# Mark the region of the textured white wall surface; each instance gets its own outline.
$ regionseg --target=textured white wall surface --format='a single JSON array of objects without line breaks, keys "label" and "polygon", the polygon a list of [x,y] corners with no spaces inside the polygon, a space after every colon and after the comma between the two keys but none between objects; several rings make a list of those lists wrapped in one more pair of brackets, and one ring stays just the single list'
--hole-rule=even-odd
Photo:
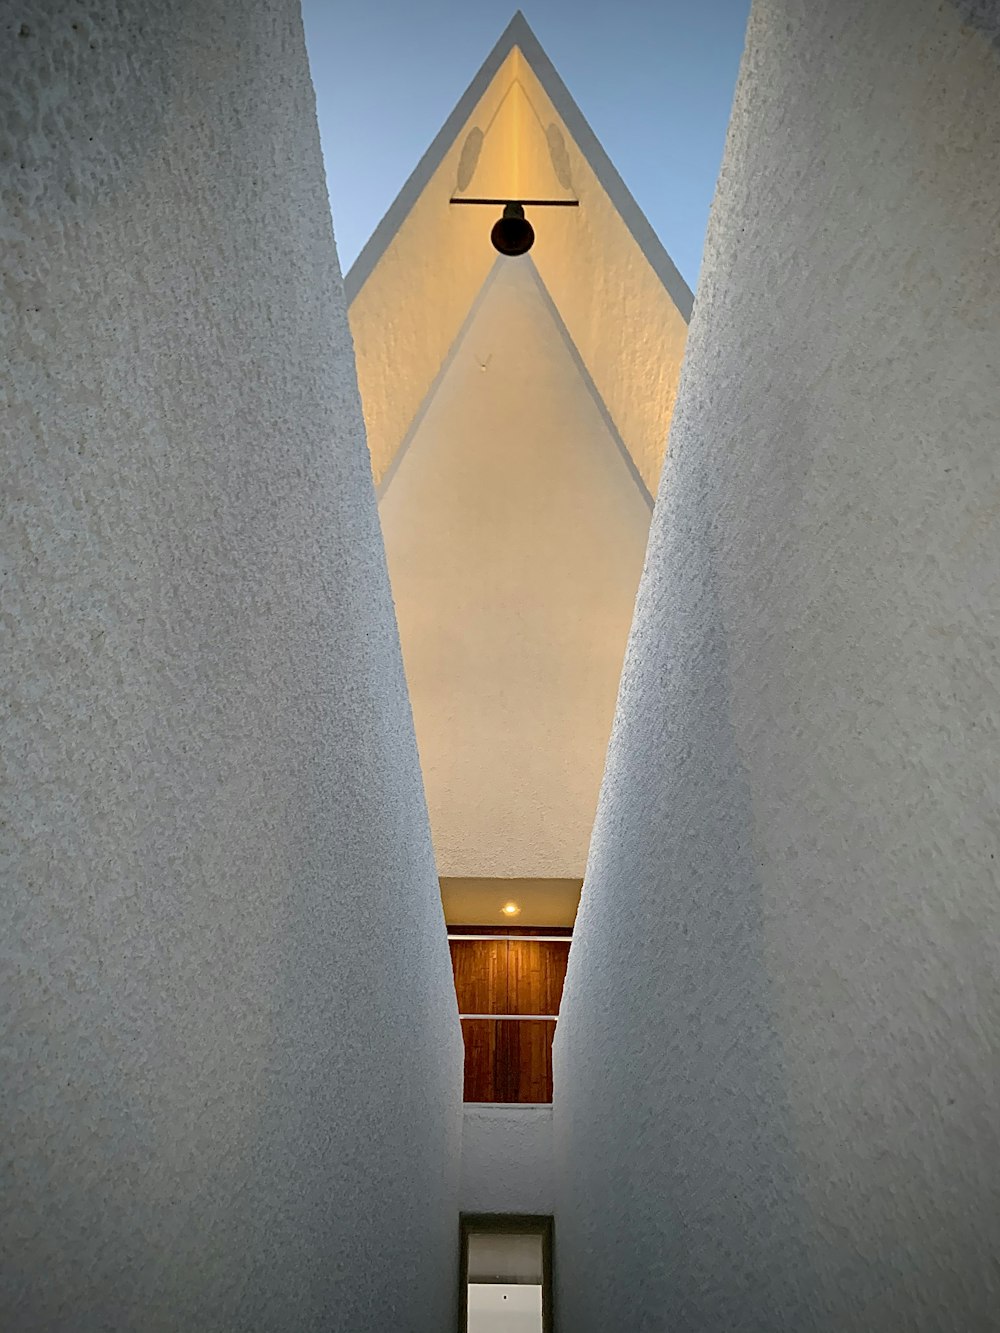
[{"label": "textured white wall surface", "polygon": [[512,1213],[550,1215],[553,1211],[552,1144],[552,1106],[546,1105],[465,1104],[461,1156],[460,1207],[466,1213]]},{"label": "textured white wall surface", "polygon": [[564,1333],[610,1330],[963,1330],[1000,1327],[1000,1135],[997,1117],[1000,1044],[1000,778],[1000,62],[987,28],[932,0],[755,0],[662,484],[634,621],[556,1040],[555,1125],[558,1316]]},{"label": "textured white wall surface", "polygon": [[530,259],[502,259],[379,503],[439,872],[447,877],[582,878],[629,628],[648,533],[650,510],[573,357]]},{"label": "textured white wall surface", "polygon": [[[469,121],[463,125],[376,264],[351,300],[349,312],[373,471],[377,484],[384,478],[497,256],[488,240],[493,218],[484,207],[450,207],[449,200],[467,181],[469,155],[465,147],[470,133],[482,136],[476,122],[487,125],[496,120],[511,80],[501,72],[486,88]],[[503,156],[508,140],[502,118],[490,145]],[[484,189],[496,177],[484,170]],[[503,65],[513,65],[513,55]]]},{"label": "textured white wall surface", "polygon": [[[650,495],[655,495],[663,463],[670,419],[674,409],[690,314],[690,292],[675,270],[669,288],[632,232],[634,201],[610,197],[527,59],[520,58],[519,75],[529,109],[523,118],[527,130],[519,142],[519,167],[530,185],[521,197],[559,198],[568,190],[581,201],[578,209],[528,210],[538,233],[531,255]],[[558,161],[560,180],[552,167]]]},{"label": "textured white wall surface", "polygon": [[462,1044],[417,759],[377,520],[297,3],[292,0],[123,0],[98,6],[26,0],[0,17],[0,144],[3,538],[8,567],[2,590],[3,804],[0,1326],[18,1333],[105,1330],[443,1330],[454,1318]]}]

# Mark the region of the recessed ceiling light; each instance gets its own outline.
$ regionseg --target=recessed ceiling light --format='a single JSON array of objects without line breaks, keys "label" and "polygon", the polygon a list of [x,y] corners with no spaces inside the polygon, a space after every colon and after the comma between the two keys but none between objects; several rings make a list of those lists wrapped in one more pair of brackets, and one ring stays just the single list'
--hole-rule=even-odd
[{"label": "recessed ceiling light", "polygon": [[516,902],[508,901],[501,909],[504,914],[511,917],[519,914],[521,910],[520,906]]}]

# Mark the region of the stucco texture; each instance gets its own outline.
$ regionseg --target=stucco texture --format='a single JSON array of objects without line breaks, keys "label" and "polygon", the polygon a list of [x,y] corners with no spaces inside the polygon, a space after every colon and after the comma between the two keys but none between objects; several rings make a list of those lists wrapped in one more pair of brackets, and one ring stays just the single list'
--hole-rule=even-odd
[{"label": "stucco texture", "polygon": [[554,1050],[558,1319],[562,1330],[758,1331],[985,1330],[1000,1327],[1000,1133],[997,1122],[1000,814],[1000,450],[1000,62],[989,34],[932,0],[755,0],[616,715]]},{"label": "stucco texture", "polygon": [[[495,188],[503,173],[502,163],[512,156],[513,121],[502,112],[515,56],[512,52],[487,87],[466,124],[445,153],[374,268],[350,303],[349,317],[356,350],[358,376],[375,482],[382,482],[492,266],[496,255],[488,240],[493,217],[484,207],[449,205],[453,195],[473,195],[471,177],[483,189]],[[486,138],[482,128],[493,126],[493,132]]]},{"label": "stucco texture", "polygon": [[552,1108],[548,1105],[509,1105],[473,1103],[464,1106],[461,1160],[460,1209],[468,1213],[501,1213],[551,1215],[554,1207],[552,1160]]},{"label": "stucco texture", "polygon": [[3,699],[0,1327],[21,1332],[443,1329],[454,1317],[462,1046],[418,765],[371,481],[298,8],[291,0],[119,0],[96,6],[25,0],[0,19],[0,144],[3,540],[0,689]]},{"label": "stucco texture", "polygon": [[539,210],[534,216],[537,238],[532,254],[540,274],[650,495],[655,495],[663,462],[670,421],[674,408],[688,330],[687,311],[681,312],[541,84],[529,61],[520,54],[518,72],[528,110],[523,117],[526,129],[520,136],[520,169],[526,181],[525,197],[545,187],[547,197],[560,197],[569,190],[581,201],[578,209]]}]

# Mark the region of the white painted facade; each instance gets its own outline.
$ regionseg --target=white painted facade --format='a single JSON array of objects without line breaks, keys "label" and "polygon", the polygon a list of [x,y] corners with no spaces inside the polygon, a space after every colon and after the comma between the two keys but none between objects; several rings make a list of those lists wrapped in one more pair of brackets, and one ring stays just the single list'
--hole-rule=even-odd
[{"label": "white painted facade", "polygon": [[470,1213],[509,1213],[550,1216],[554,1210],[552,1135],[552,1107],[548,1105],[470,1104],[464,1106],[459,1200],[461,1210]]},{"label": "white painted facade", "polygon": [[0,18],[0,231],[3,237],[2,587],[2,1031],[0,1066],[0,1327],[13,1333],[410,1329],[438,1333],[455,1322],[462,1045],[410,714],[385,568],[297,2],[287,0],[75,6],[27,0]]},{"label": "white painted facade", "polygon": [[[439,1333],[455,1324],[458,1211],[553,1213],[561,1333],[981,1330],[997,1327],[1000,753],[1000,376],[1000,20],[983,0],[756,0],[682,377],[689,297],[520,16],[514,21],[343,287],[336,264],[298,8],[293,0],[173,0],[86,10],[27,0],[0,26],[4,401],[3,786],[0,1325],[28,1333],[244,1328]],[[583,864],[650,513],[671,414],[673,425],[620,690],[557,1039],[555,1107],[461,1106],[461,1046],[436,874],[472,895],[490,878],[572,895]],[[533,260],[493,266],[483,215],[447,205],[450,191],[500,187],[515,142],[520,184],[580,195],[581,210],[540,216]],[[432,234],[449,254],[451,282],[419,258]],[[606,357],[596,331],[601,313],[626,331]],[[496,110],[497,134],[473,153],[469,135]]]},{"label": "white painted facade", "polygon": [[947,3],[759,0],[754,6],[619,703],[556,1041],[555,1128],[559,1327],[577,1333],[620,1328],[687,1330],[984,1330],[998,1327],[1000,1136],[997,1123],[1000,942],[1000,617],[1000,386],[995,359],[1000,340],[1000,65],[997,44]]}]

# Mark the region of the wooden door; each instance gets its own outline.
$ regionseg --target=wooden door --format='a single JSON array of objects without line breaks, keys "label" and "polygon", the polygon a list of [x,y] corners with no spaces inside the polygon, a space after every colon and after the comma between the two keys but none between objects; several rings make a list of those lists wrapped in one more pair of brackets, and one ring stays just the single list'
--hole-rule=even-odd
[{"label": "wooden door", "polygon": [[[466,1051],[464,1099],[471,1102],[550,1102],[552,1097],[552,1042],[555,1026],[551,1019],[518,1019],[517,1015],[556,1015],[559,1009],[570,940],[532,939],[528,933],[509,939],[451,940],[451,948],[460,1014],[514,1015],[507,1019],[464,1019],[462,1024]],[[478,929],[469,933],[486,934]]]},{"label": "wooden door", "polygon": [[[554,1015],[558,1013],[566,970],[569,942],[524,939],[509,942],[507,959],[509,1012],[519,1014]],[[500,1035],[501,1051],[505,1063],[507,1079],[505,1100],[513,1102],[552,1102],[552,1045],[556,1025],[550,1021],[521,1021],[504,1024],[506,1031]]]},{"label": "wooden door", "polygon": [[[459,1014],[495,1014],[508,1012],[507,965],[507,942],[503,940],[450,941]],[[465,1049],[464,1101],[497,1101],[506,1099],[496,1095],[498,1074],[503,1062],[499,1050],[501,1024],[493,1021],[465,1019],[462,1023]]]}]

